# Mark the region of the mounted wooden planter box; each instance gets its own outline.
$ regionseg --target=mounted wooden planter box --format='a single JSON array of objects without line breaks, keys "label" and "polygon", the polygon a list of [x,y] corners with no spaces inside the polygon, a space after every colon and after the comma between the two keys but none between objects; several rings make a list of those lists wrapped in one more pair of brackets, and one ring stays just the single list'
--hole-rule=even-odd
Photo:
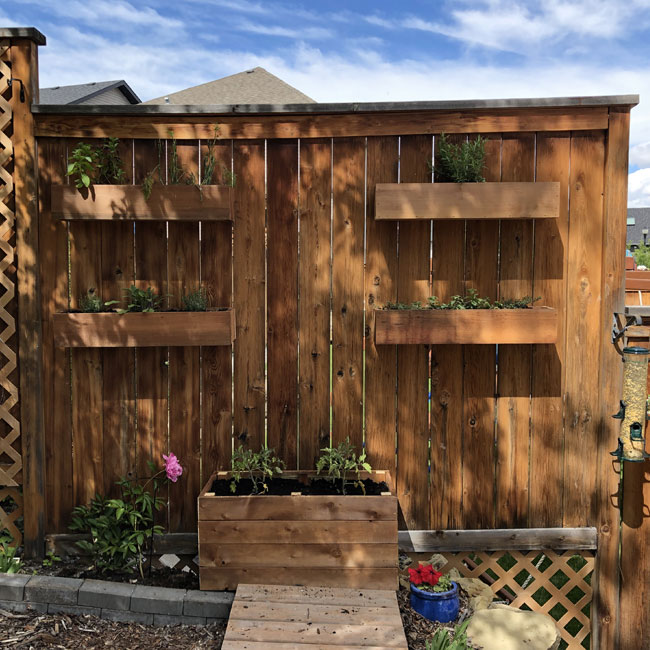
[{"label": "mounted wooden planter box", "polygon": [[559,216],[560,184],[556,182],[487,182],[483,183],[402,183],[376,184],[375,220],[450,219],[526,219],[555,218]]},{"label": "mounted wooden planter box", "polygon": [[220,185],[157,185],[153,187],[149,200],[145,199],[141,185],[94,185],[82,194],[76,187],[68,185],[52,185],[51,201],[53,218],[67,220],[168,220],[187,221],[232,220],[233,191],[231,187]]},{"label": "mounted wooden planter box", "polygon": [[[200,587],[205,590],[234,589],[241,583],[384,589],[396,590],[398,586],[397,499],[389,472],[375,472],[361,475],[378,482],[385,481],[393,492],[375,496],[332,495],[328,496],[306,495],[277,496],[269,495],[239,496],[216,496],[210,491],[215,478],[230,479],[230,472],[220,472],[212,476],[198,497],[198,524]],[[314,472],[286,472],[282,478],[301,478],[305,483]]]},{"label": "mounted wooden planter box", "polygon": [[235,310],[221,310],[223,311],[131,313],[122,314],[114,313],[57,313],[52,315],[52,322],[55,345],[62,347],[146,347],[169,346],[211,346],[230,345],[235,337]]},{"label": "mounted wooden planter box", "polygon": [[427,310],[375,310],[375,344],[514,344],[555,343],[557,339],[558,311],[546,306],[520,309]]}]

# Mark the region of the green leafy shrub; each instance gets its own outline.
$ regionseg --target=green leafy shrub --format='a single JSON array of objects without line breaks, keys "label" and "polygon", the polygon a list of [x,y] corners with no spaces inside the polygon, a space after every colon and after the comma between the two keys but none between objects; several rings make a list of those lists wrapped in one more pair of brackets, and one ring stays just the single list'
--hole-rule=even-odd
[{"label": "green leafy shrub", "polygon": [[422,305],[421,301],[417,301],[412,303],[386,302],[383,309],[390,310],[455,310],[478,309],[524,309],[529,307],[542,298],[540,297],[533,298],[528,296],[518,299],[512,299],[492,300],[488,298],[480,297],[475,289],[470,288],[465,296],[455,295],[446,303],[442,303],[436,296],[432,296],[427,299],[426,305]]},{"label": "green leafy shrub", "polygon": [[208,304],[207,294],[205,289],[199,288],[199,289],[181,297],[182,307],[182,311],[206,311]]},{"label": "green leafy shrub", "polygon": [[444,628],[440,628],[434,633],[433,637],[425,642],[425,646],[426,650],[467,650],[473,647],[467,639],[466,630],[470,620],[466,620],[460,625],[455,627],[451,639],[448,630]]},{"label": "green leafy shrub", "polygon": [[485,167],[485,145],[486,139],[479,136],[475,139],[468,140],[458,144],[451,143],[443,132],[440,137],[437,160],[434,166],[429,163],[431,171],[435,172],[436,182],[452,182],[456,183],[469,182],[485,182],[483,171]]},{"label": "green leafy shrub", "polygon": [[118,304],[118,301],[114,300],[105,302],[102,302],[101,298],[96,294],[95,290],[91,288],[87,293],[79,298],[79,310],[86,313],[98,313],[109,310],[112,305]]},{"label": "green leafy shrub", "polygon": [[276,456],[274,449],[266,447],[262,448],[259,452],[255,452],[240,445],[233,453],[232,460],[232,480],[230,486],[232,493],[236,492],[238,482],[245,477],[251,479],[253,486],[253,494],[264,493],[268,491],[267,479],[271,479],[275,476],[282,474],[285,463]]},{"label": "green leafy shrub", "polygon": [[97,161],[97,155],[96,148],[91,144],[80,142],[72,151],[69,157],[66,175],[73,178],[75,186],[79,189],[89,188],[94,178]]},{"label": "green leafy shrub", "polygon": [[122,160],[119,153],[119,138],[106,138],[98,145],[81,142],[73,149],[69,157],[67,175],[73,177],[75,185],[78,189],[89,188],[92,183],[106,184],[122,184],[126,182],[126,175],[124,171]]},{"label": "green leafy shrub", "polygon": [[635,263],[639,266],[645,266],[650,269],[650,245],[639,245],[633,252],[633,256]]},{"label": "green leafy shrub", "polygon": [[146,289],[140,289],[132,285],[124,290],[126,296],[127,308],[118,310],[120,313],[137,312],[150,313],[162,310],[163,297],[155,292],[151,286]]},{"label": "green leafy shrub", "polygon": [[365,450],[357,457],[354,447],[347,438],[336,447],[329,447],[321,449],[322,453],[316,464],[317,474],[327,471],[327,478],[334,484],[340,480],[340,493],[345,494],[346,485],[351,484],[361,489],[365,495],[365,488],[360,476],[362,471],[372,472],[372,468],[366,461]]},{"label": "green leafy shrub", "polygon": [[11,574],[18,573],[22,566],[22,560],[17,556],[18,546],[11,546],[12,539],[7,533],[2,533],[0,536],[0,573]]},{"label": "green leafy shrub", "polygon": [[101,145],[96,147],[97,183],[104,184],[122,184],[126,183],[126,175],[123,167],[123,163],[119,151],[119,139],[115,137],[109,137],[104,140]]}]

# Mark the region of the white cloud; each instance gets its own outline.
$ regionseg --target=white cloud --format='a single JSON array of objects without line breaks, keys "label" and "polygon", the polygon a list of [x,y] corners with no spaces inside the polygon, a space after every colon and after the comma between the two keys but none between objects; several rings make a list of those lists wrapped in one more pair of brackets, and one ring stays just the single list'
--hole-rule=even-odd
[{"label": "white cloud", "polygon": [[277,25],[270,25],[258,23],[253,23],[249,21],[243,21],[237,24],[237,29],[247,32],[258,34],[285,37],[295,39],[326,39],[332,37],[332,31],[322,28],[314,27],[288,28]]},{"label": "white cloud", "polygon": [[650,167],[650,142],[642,142],[632,147],[630,151],[630,164],[639,167]]},{"label": "white cloud", "polygon": [[628,175],[628,207],[646,207],[650,206],[650,168],[642,168]]}]

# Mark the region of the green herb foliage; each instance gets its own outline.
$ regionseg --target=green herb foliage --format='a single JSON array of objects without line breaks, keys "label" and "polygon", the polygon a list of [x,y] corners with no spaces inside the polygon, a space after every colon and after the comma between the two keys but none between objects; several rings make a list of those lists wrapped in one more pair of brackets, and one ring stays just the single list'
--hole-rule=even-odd
[{"label": "green herb foliage", "polygon": [[79,308],[82,312],[91,313],[98,313],[108,311],[112,305],[118,304],[118,301],[114,300],[103,303],[101,299],[92,287],[85,295],[80,296],[79,301]]},{"label": "green herb foliage", "polygon": [[123,163],[119,151],[119,138],[111,137],[105,139],[102,144],[96,148],[97,172],[97,183],[104,184],[124,184],[126,181],[126,175],[123,167]]},{"label": "green herb foliage", "polygon": [[365,493],[365,488],[360,476],[362,471],[372,472],[370,464],[366,462],[365,450],[357,457],[354,447],[347,438],[336,447],[329,447],[321,449],[322,453],[316,464],[317,473],[327,472],[327,477],[334,484],[340,481],[340,493],[345,494],[346,485],[351,484],[359,488]]},{"label": "green herb foliage", "polygon": [[217,162],[215,151],[215,147],[219,138],[220,128],[218,124],[214,126],[213,136],[207,143],[207,150],[202,161],[202,168],[201,185],[208,185],[213,184],[213,179],[216,170]]},{"label": "green herb foliage", "polygon": [[52,551],[48,551],[45,558],[43,559],[42,564],[43,567],[49,568],[54,566],[54,564],[59,563],[63,560]]},{"label": "green herb foliage", "polygon": [[456,183],[469,182],[485,182],[483,173],[485,166],[485,145],[486,139],[479,136],[475,139],[468,140],[458,144],[451,143],[447,138],[446,134],[442,133],[439,140],[438,155],[435,165],[429,164],[431,171],[435,172],[435,181],[440,182],[452,182]]},{"label": "green herb foliage", "polygon": [[72,151],[69,157],[67,171],[67,175],[73,178],[75,186],[79,189],[89,188],[94,178],[97,159],[97,153],[96,148],[92,145],[81,141]]},{"label": "green herb foliage", "polygon": [[[129,480],[123,477],[117,483],[120,489],[120,498],[110,499],[98,494],[91,501],[89,505],[77,506],[73,511],[70,529],[90,536],[90,540],[81,540],[77,542],[79,548],[90,555],[96,569],[102,572],[118,571],[131,572],[137,568],[142,576],[146,548],[153,536],[163,532],[163,527],[154,524],[154,513],[162,508],[166,502],[158,495],[161,486],[167,482],[166,478],[159,479],[154,476],[141,485],[135,480]],[[149,462],[150,469],[155,473],[156,467]]]},{"label": "green herb foliage", "polygon": [[249,478],[253,485],[253,494],[264,493],[268,491],[267,481],[278,475],[282,474],[285,463],[276,456],[274,449],[265,447],[257,453],[240,445],[233,453],[232,460],[232,480],[230,486],[232,493],[236,492],[238,482],[243,478]]},{"label": "green herb foliage", "polygon": [[133,285],[124,290],[126,295],[127,304],[127,308],[118,310],[119,313],[136,312],[152,313],[153,312],[161,311],[162,307],[163,297],[156,293],[152,287],[145,289],[140,289]]},{"label": "green herb foliage", "polygon": [[200,288],[195,291],[181,297],[182,307],[183,311],[206,311],[208,304],[207,294],[205,289]]},{"label": "green herb foliage", "polygon": [[425,306],[419,301],[411,303],[395,303],[388,301],[383,308],[387,310],[455,310],[478,309],[523,309],[529,307],[542,298],[540,297],[533,298],[529,296],[518,299],[514,299],[492,300],[488,298],[480,297],[475,289],[470,288],[465,296],[456,295],[451,297],[450,301],[446,303],[441,302],[436,296],[429,297]]},{"label": "green herb foliage", "polygon": [[0,573],[11,574],[18,573],[22,566],[22,561],[17,556],[18,546],[11,546],[12,540],[8,534],[4,533],[0,535]]},{"label": "green herb foliage", "polygon": [[425,645],[426,650],[468,650],[473,647],[468,640],[466,632],[469,623],[468,619],[460,625],[455,627],[451,639],[447,629],[443,628],[439,628],[435,633],[431,639],[426,640]]}]

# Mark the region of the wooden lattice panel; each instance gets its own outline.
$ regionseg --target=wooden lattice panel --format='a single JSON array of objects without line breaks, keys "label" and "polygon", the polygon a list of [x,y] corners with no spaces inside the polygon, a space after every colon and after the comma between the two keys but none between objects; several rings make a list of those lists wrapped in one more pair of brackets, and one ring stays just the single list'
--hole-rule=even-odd
[{"label": "wooden lattice panel", "polygon": [[22,535],[17,523],[18,519],[23,515],[23,497],[20,488],[12,487],[0,487],[0,532],[8,532],[11,536],[13,540],[12,545],[20,545],[22,542]]},{"label": "wooden lattice panel", "polygon": [[583,610],[591,603],[592,597],[591,577],[594,569],[595,557],[592,551],[518,551],[443,553],[447,563],[442,570],[444,574],[455,567],[462,576],[481,579],[490,585],[497,598],[507,598],[512,606],[550,615],[555,620],[564,642],[561,646],[572,650],[586,647],[583,643],[590,633],[590,618]]}]

